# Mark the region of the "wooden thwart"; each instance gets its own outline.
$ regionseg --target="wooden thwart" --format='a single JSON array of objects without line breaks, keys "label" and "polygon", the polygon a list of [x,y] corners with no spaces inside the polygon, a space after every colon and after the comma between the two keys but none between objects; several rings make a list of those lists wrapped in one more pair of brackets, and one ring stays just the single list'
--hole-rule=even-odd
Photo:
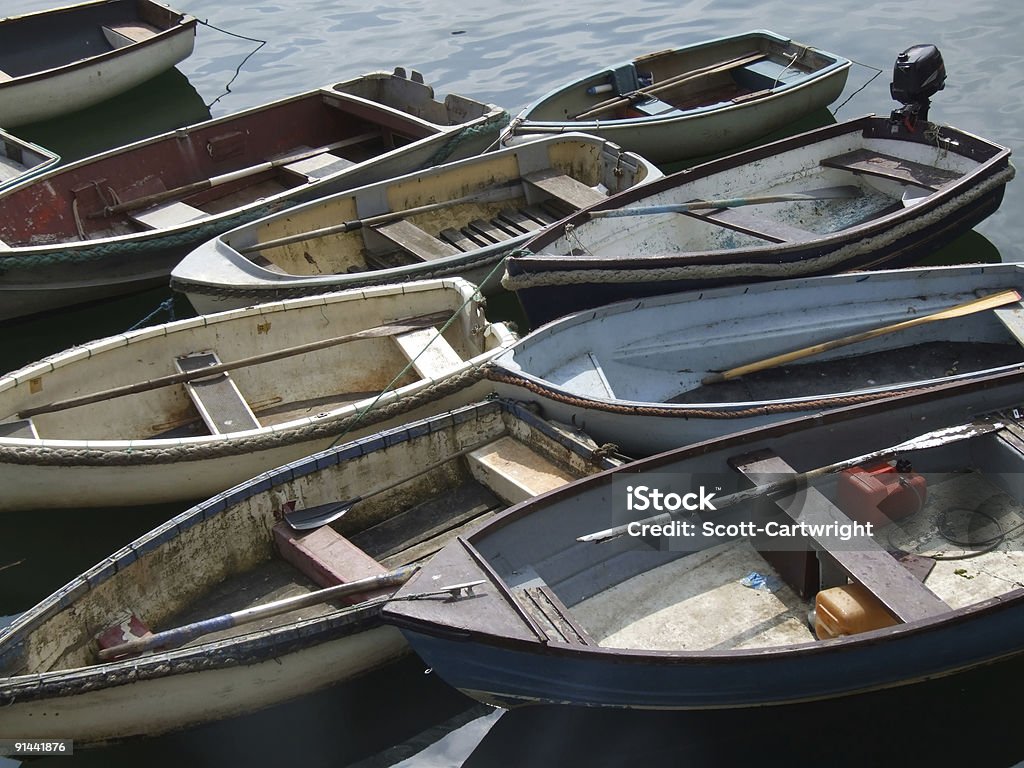
[{"label": "wooden thwart", "polygon": [[[859,537],[855,544],[841,541],[838,537],[819,536],[812,539],[814,547],[832,559],[836,565],[873,593],[893,616],[902,622],[909,622],[947,613],[951,608],[915,577],[886,550],[867,537]],[[852,524],[851,520],[816,488],[806,487],[797,492],[772,499],[789,517],[798,522],[805,522],[809,525]],[[765,450],[733,461],[735,468],[757,483],[797,473],[785,461],[770,451]]]},{"label": "wooden thwart", "polygon": [[437,259],[459,254],[460,250],[452,245],[431,235],[416,225],[402,219],[374,226],[373,230],[398,246],[408,253],[423,261],[431,261]]},{"label": "wooden thwart", "polygon": [[462,358],[435,328],[427,327],[393,336],[396,343],[419,375],[425,378],[439,378],[460,367],[464,362]]},{"label": "wooden thwart", "polygon": [[705,212],[693,211],[686,212],[686,215],[701,219],[732,230],[774,243],[800,242],[818,236],[813,232],[788,225],[782,222],[752,215],[747,212],[733,208],[722,208]]},{"label": "wooden thwart", "polygon": [[505,436],[468,454],[468,464],[474,477],[510,503],[518,503],[571,482],[575,477],[513,437]]},{"label": "wooden thwart", "polygon": [[522,176],[525,182],[541,190],[549,195],[570,205],[576,209],[581,209],[606,199],[606,196],[581,182],[554,169],[546,169]]},{"label": "wooden thwart", "polygon": [[957,173],[864,149],[859,149],[838,156],[822,160],[820,164],[827,167],[884,178],[903,183],[917,185],[934,191],[946,183],[961,178]]},{"label": "wooden thwart", "polygon": [[[260,423],[232,379],[226,371],[207,377],[195,379],[185,384],[186,389],[211,434],[224,434],[260,428]],[[176,357],[175,365],[180,372],[201,374],[215,366],[223,365],[216,354],[212,350]]]}]

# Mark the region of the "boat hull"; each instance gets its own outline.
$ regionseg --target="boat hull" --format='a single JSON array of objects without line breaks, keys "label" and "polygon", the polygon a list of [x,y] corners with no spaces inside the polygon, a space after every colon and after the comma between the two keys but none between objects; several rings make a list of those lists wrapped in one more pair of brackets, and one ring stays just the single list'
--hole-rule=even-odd
[{"label": "boat hull", "polygon": [[[621,64],[597,75],[591,75],[542,97],[514,121],[512,129],[516,135],[549,135],[569,131],[581,131],[606,138],[657,163],[677,162],[684,159],[712,155],[747,144],[766,134],[791,124],[801,117],[826,107],[839,97],[844,89],[851,61],[817,50],[814,54],[829,61],[818,71],[778,88],[768,88],[755,98],[727,100],[711,106],[673,110],[663,115],[617,118],[609,116],[560,122],[539,116],[548,112],[561,93],[585,89],[587,85],[624,67],[634,67],[633,61]],[[759,32],[696,44],[675,50],[676,54],[698,53],[705,57],[718,46],[739,50],[738,46],[775,48],[795,53],[801,45],[769,32]],[[671,52],[660,52],[644,58],[653,59]],[[638,59],[636,67],[643,66]]]},{"label": "boat hull", "polygon": [[[197,19],[148,3],[139,3],[149,18],[138,15],[139,11],[126,6],[123,17],[97,18],[99,24],[118,22],[138,23],[145,19],[165,16],[158,27],[150,25],[150,31],[137,40],[125,38],[116,47],[74,62],[0,81],[0,112],[5,126],[12,127],[45,120],[90,106],[124,92],[157,76],[190,56],[193,51]],[[87,28],[94,9],[102,15],[104,3],[85,3],[77,10],[73,7],[52,12],[55,24],[62,25],[77,24]],[[44,14],[31,14],[21,18],[20,25],[34,27]],[[19,25],[19,18],[4,20],[14,33]]]},{"label": "boat hull", "polygon": [[[607,236],[609,222],[636,222],[644,217],[588,221],[586,212],[565,222],[574,226],[574,237],[593,249],[597,239],[600,258],[567,251],[567,244],[560,232],[543,233],[525,246],[525,252],[509,259],[502,285],[515,292],[534,327],[568,313],[615,301],[691,289],[857,270],[908,266],[959,237],[997,210],[1014,172],[1008,150],[945,127],[962,159],[961,170],[949,173],[915,206],[897,202],[861,220],[841,213],[820,232],[813,213],[808,228],[772,230],[786,221],[784,206],[771,204],[772,222],[753,219],[742,202],[733,210],[740,221],[720,226],[718,231],[704,231],[705,221],[694,221],[689,214],[660,214],[686,219],[673,230],[664,222],[619,225],[636,227],[612,241]],[[733,185],[724,197],[757,198],[759,185],[770,187],[780,179],[804,175],[794,169],[802,165],[809,175],[826,166],[827,147],[842,145],[845,151],[860,144],[892,161],[903,152],[922,165],[922,135],[890,131],[886,119],[865,118],[819,129],[694,168],[616,197],[615,208],[641,207],[703,198],[710,193],[695,185]],[[822,182],[870,180],[858,170],[835,175],[828,169],[819,177]],[[908,179],[885,178],[882,182],[913,186]],[[753,188],[743,181],[742,169],[753,180],[764,174]],[[861,194],[868,199],[875,191],[868,185]],[[805,187],[815,186],[811,176],[800,182]]]}]

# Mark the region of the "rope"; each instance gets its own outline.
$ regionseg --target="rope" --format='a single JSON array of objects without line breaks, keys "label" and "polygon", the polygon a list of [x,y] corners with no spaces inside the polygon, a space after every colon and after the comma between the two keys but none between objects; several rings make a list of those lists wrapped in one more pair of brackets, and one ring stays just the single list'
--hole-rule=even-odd
[{"label": "rope", "polygon": [[201,24],[221,33],[258,44],[255,48],[246,55],[236,68],[234,73],[224,88],[224,92],[208,104],[206,105],[207,110],[211,108],[225,96],[231,93],[231,86],[239,75],[242,68],[250,58],[258,52],[267,42],[267,41],[243,35],[226,30],[209,23],[209,20],[196,20]]},{"label": "rope", "polygon": [[454,133],[424,164],[424,168],[431,167],[442,163],[449,158],[459,144],[468,139],[498,131],[509,123],[510,118],[508,112],[503,110],[493,118],[481,124],[467,126]]},{"label": "rope", "polygon": [[874,71],[874,74],[862,85],[851,94],[833,110],[834,116],[844,106],[859,93],[867,87],[875,79],[884,71],[869,65],[863,64],[852,59],[851,62],[858,65]]},{"label": "rope", "polygon": [[174,298],[172,297],[164,300],[150,313],[138,322],[129,328],[127,332],[136,330],[146,325],[155,317],[162,312],[166,312],[168,316],[168,322],[172,322],[176,319],[174,308]]},{"label": "rope", "polygon": [[[928,226],[952,218],[957,210],[1010,181],[1015,173],[1014,167],[1009,165],[968,191],[939,206],[925,216],[918,216],[881,234],[838,246],[829,253],[811,258],[779,263],[744,262],[719,264],[697,264],[661,267],[621,269],[599,268],[566,269],[511,275],[506,271],[501,284],[506,290],[515,291],[542,286],[600,284],[618,284],[744,278],[777,279],[854,267],[845,263],[881,250],[886,246]],[[765,249],[769,258],[777,254],[778,248]],[[578,238],[578,227],[573,234]],[[535,255],[525,250],[524,255]]]},{"label": "rope", "polygon": [[[489,363],[485,367],[487,380],[524,388],[532,393],[570,406],[615,414],[677,418],[735,419],[776,414],[836,408],[891,397],[895,391],[887,391],[840,397],[825,397],[807,401],[771,403],[765,405],[734,410],[699,408],[665,405],[627,404],[590,399],[563,392],[514,374]],[[942,385],[937,384],[932,386],[897,390],[901,394],[913,394],[926,392]]]}]

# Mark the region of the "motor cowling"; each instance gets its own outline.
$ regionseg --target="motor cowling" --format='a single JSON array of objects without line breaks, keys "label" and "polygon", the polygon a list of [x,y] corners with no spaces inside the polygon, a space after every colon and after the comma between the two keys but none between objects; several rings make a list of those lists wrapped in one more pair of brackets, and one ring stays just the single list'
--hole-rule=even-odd
[{"label": "motor cowling", "polygon": [[890,91],[892,98],[903,105],[892,113],[891,119],[904,123],[912,131],[918,121],[927,121],[930,97],[945,87],[946,73],[941,54],[936,46],[929,44],[920,44],[912,46],[899,54],[894,65]]}]

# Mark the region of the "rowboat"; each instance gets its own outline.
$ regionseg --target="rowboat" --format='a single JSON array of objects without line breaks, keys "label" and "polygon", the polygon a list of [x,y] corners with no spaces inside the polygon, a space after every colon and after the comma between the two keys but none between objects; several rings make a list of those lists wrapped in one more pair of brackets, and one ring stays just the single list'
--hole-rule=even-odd
[{"label": "rowboat", "polygon": [[83,108],[115,96],[160,74],[192,54],[197,19],[150,0],[93,0],[87,2],[0,19],[0,124],[7,128],[51,118]]},{"label": "rowboat", "polygon": [[595,201],[663,175],[653,165],[609,142],[580,134],[548,137],[342,193],[287,210],[237,228],[197,247],[171,271],[171,287],[187,295],[195,310],[203,313],[257,302],[341,289],[435,277],[461,276],[493,292],[499,288],[500,273],[486,280],[503,256],[523,243],[532,233]]},{"label": "rowboat", "polygon": [[843,91],[851,61],[769,31],[759,30],[652,53],[594,72],[549,92],[525,108],[510,124],[506,136],[582,131],[606,138],[659,164],[735,149],[833,102]]},{"label": "rowboat", "polygon": [[0,197],[0,320],[165,284],[172,267],[194,246],[228,229],[313,198],[387,178],[450,159],[476,154],[491,142],[505,115],[499,108],[451,94],[440,102],[418,72],[371,74],[138,141],[58,168]]},{"label": "rowboat", "polygon": [[[581,481],[516,507],[448,545],[404,585],[382,615],[399,628],[432,671],[471,697],[506,707],[534,703],[679,710],[732,708],[741,720],[772,704],[817,708],[854,694],[912,685],[920,702],[942,678],[962,681],[955,690],[970,700],[969,674],[990,665],[1020,661],[1024,628],[1024,559],[1018,543],[1024,516],[1024,442],[1019,409],[1024,402],[1024,372],[1012,371],[751,430],[659,455]],[[409,602],[401,599],[433,584],[482,581],[470,598]]]},{"label": "rowboat", "polygon": [[260,472],[320,450],[343,437],[351,439],[402,421],[448,410],[473,401],[488,392],[480,366],[515,339],[503,323],[487,323],[476,287],[461,279],[450,278],[295,299],[155,325],[65,350],[0,378],[0,481],[4,488],[0,511],[46,507],[109,507],[207,498]]},{"label": "rowboat", "polygon": [[0,129],[0,192],[8,188],[25,181],[45,171],[60,162],[60,156],[31,142],[26,141]]},{"label": "rowboat", "polygon": [[868,116],[827,126],[673,174],[651,184],[625,192],[568,218],[557,227],[540,233],[509,258],[502,285],[516,292],[533,326],[567,313],[622,299],[696,288],[891,266],[907,266],[970,229],[996,210],[1014,173],[1009,149],[954,128],[918,122],[912,131],[903,121]]},{"label": "rowboat", "polygon": [[[578,477],[621,463],[578,434],[543,421],[519,404],[496,400],[478,403],[353,441],[274,469],[192,508],[103,560],[0,630],[0,738],[43,738],[56,719],[64,736],[79,745],[159,733],[254,710],[343,681],[400,657],[408,649],[399,632],[379,623],[380,597],[394,591],[397,581],[450,540],[514,503]],[[368,578],[378,587],[342,598],[339,593]],[[224,616],[248,611],[233,624]],[[393,582],[382,591],[380,580]]]},{"label": "rowboat", "polygon": [[1016,263],[881,271],[777,281],[680,293],[621,303],[568,316],[530,333],[492,361],[488,374],[503,395],[538,402],[547,417],[582,426],[596,439],[618,443],[631,455],[642,456],[780,420],[935,385],[943,381],[974,378],[1022,366],[1024,268]]}]

